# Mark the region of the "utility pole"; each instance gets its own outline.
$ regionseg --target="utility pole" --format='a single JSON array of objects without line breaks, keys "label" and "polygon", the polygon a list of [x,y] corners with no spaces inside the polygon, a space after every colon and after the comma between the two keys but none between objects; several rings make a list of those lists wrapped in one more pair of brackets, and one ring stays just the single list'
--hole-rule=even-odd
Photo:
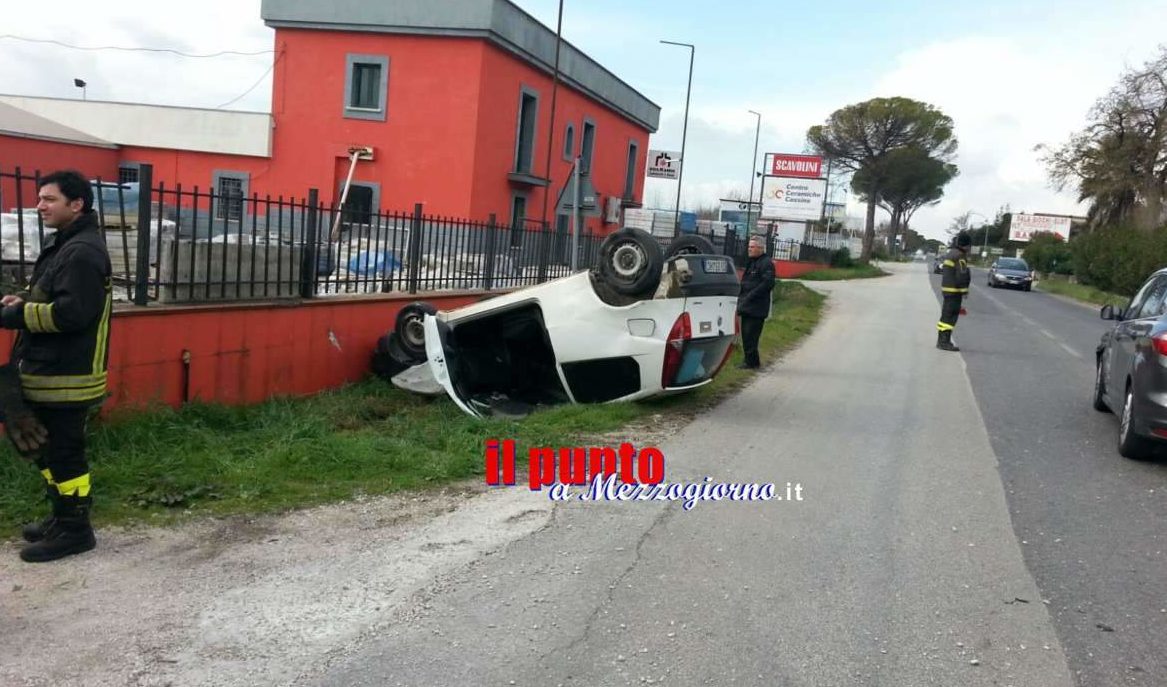
[{"label": "utility pole", "polygon": [[660,43],[690,48],[690,59],[688,83],[683,128],[681,158],[681,167],[678,173],[678,183],[674,225],[674,237],[680,233],[680,227],[679,218],[683,172],[687,165],[686,148],[687,127],[691,92],[695,47],[691,44],[661,40]]},{"label": "utility pole", "polygon": [[752,210],[754,182],[756,174],[756,163],[760,130],[761,114],[752,110],[748,110],[748,112],[755,115],[757,119],[757,123],[754,149],[753,156],[751,160],[750,183],[750,191],[747,200],[747,211],[746,234],[750,235],[750,225]]},{"label": "utility pole", "polygon": [[556,104],[559,81],[563,9],[564,1],[560,0],[559,4],[553,84],[551,103],[550,123],[548,133],[547,155],[544,179],[547,185],[544,187],[542,217],[543,230],[545,231],[549,228],[547,215],[550,195],[554,187],[551,181],[551,163],[553,156],[553,139],[556,121]]}]

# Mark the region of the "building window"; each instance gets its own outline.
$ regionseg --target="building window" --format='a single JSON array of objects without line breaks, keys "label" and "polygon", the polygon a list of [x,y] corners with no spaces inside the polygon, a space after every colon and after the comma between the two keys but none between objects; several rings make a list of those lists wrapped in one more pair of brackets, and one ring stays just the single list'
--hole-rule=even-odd
[{"label": "building window", "polygon": [[590,173],[593,155],[595,138],[595,124],[592,120],[585,119],[583,125],[583,130],[581,142],[581,151],[580,156],[582,160],[581,165],[581,173],[586,174]]},{"label": "building window", "polygon": [[139,182],[139,163],[123,163],[119,165],[118,176],[118,184],[131,183],[135,183]]},{"label": "building window", "polygon": [[344,204],[342,222],[349,225],[372,225],[379,208],[379,184],[370,182],[357,182],[353,181],[350,185]]},{"label": "building window", "polygon": [[349,54],[346,57],[346,80],[343,115],[348,118],[386,121],[389,58],[385,56]]},{"label": "building window", "polygon": [[634,141],[630,141],[628,148],[626,176],[623,198],[628,200],[633,198],[635,182],[635,174],[637,166],[638,152],[638,144]]},{"label": "building window", "polygon": [[534,155],[536,122],[538,103],[538,95],[533,91],[523,87],[520,97],[520,102],[517,126],[515,164],[514,171],[518,173],[530,174],[533,166]]},{"label": "building window", "polygon": [[517,194],[512,198],[511,221],[511,247],[517,247],[521,245],[525,220],[527,204],[527,200],[526,196]]},{"label": "building window", "polygon": [[563,158],[568,161],[573,161],[574,157],[575,143],[575,129],[574,124],[568,123],[565,130]]},{"label": "building window", "polygon": [[245,215],[245,200],[248,194],[249,176],[246,172],[215,171],[213,177],[213,188],[216,195],[215,201],[215,218],[230,221],[242,221]]}]

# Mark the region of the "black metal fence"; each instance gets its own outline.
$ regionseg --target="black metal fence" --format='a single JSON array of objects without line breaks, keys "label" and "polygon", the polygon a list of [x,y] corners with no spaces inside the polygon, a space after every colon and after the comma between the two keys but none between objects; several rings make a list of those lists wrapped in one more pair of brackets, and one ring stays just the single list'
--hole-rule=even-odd
[{"label": "black metal fence", "polygon": [[[315,188],[302,197],[242,195],[230,189],[153,185],[150,165],[142,165],[138,183],[94,181],[95,206],[111,256],[117,300],[146,305],[152,302],[183,303],[326,297],[337,294],[384,293],[524,287],[571,274],[572,237],[565,228],[553,229],[532,220],[504,226],[492,214],[485,222],[425,214],[420,203],[411,212],[339,211],[320,202]],[[0,230],[3,287],[6,292],[25,286],[45,238],[45,229],[35,209],[40,175],[0,170]],[[830,251],[792,242],[771,242],[774,257],[799,260],[820,260]],[[732,256],[739,265],[745,260],[746,240],[730,233],[708,237],[719,253]],[[604,236],[579,235],[577,269],[587,269],[596,263]],[[664,247],[673,237],[657,237]]]}]

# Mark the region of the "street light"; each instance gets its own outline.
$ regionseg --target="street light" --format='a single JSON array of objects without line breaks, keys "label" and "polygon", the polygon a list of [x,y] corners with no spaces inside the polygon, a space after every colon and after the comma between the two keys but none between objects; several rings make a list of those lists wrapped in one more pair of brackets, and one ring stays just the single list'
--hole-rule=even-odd
[{"label": "street light", "polygon": [[674,225],[674,236],[680,233],[679,212],[684,168],[688,165],[685,153],[689,107],[690,102],[693,66],[695,53],[695,46],[691,44],[662,40],[662,44],[673,45],[690,48],[690,61],[683,129],[681,159],[681,167],[678,173],[678,183]]},{"label": "street light", "polygon": [[83,95],[83,100],[86,100],[86,88],[87,84],[84,80],[77,78],[74,79],[74,86],[82,89]]},{"label": "street light", "polygon": [[748,110],[748,112],[755,115],[757,119],[757,123],[755,141],[755,145],[752,160],[751,158],[750,191],[747,200],[747,220],[745,229],[748,235],[750,231],[750,223],[752,215],[752,203],[755,174],[756,172],[756,161],[760,131],[761,114],[752,110]]},{"label": "street light", "polygon": [[988,232],[987,226],[988,218],[980,213],[971,210],[968,214],[969,216],[976,215],[982,218],[986,222],[980,226],[985,229],[984,244],[982,254],[982,258],[987,256],[988,252],[987,248]]}]

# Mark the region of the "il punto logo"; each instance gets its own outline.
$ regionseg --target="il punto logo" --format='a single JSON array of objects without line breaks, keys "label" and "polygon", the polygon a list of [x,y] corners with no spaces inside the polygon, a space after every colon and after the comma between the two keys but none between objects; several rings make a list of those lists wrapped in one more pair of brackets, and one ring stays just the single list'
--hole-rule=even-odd
[{"label": "il punto logo", "polygon": [[[786,482],[784,493],[779,492],[774,483],[720,483],[707,476],[701,483],[665,483],[665,457],[660,449],[650,446],[638,449],[627,442],[617,447],[538,447],[527,450],[528,486],[531,491],[541,491],[548,486],[548,498],[555,501],[682,501],[684,510],[689,511],[700,501],[803,501],[802,483]],[[484,446],[485,482],[493,486],[514,486],[516,482],[516,442],[511,439],[488,439]],[[587,487],[577,491],[572,487]]]}]

